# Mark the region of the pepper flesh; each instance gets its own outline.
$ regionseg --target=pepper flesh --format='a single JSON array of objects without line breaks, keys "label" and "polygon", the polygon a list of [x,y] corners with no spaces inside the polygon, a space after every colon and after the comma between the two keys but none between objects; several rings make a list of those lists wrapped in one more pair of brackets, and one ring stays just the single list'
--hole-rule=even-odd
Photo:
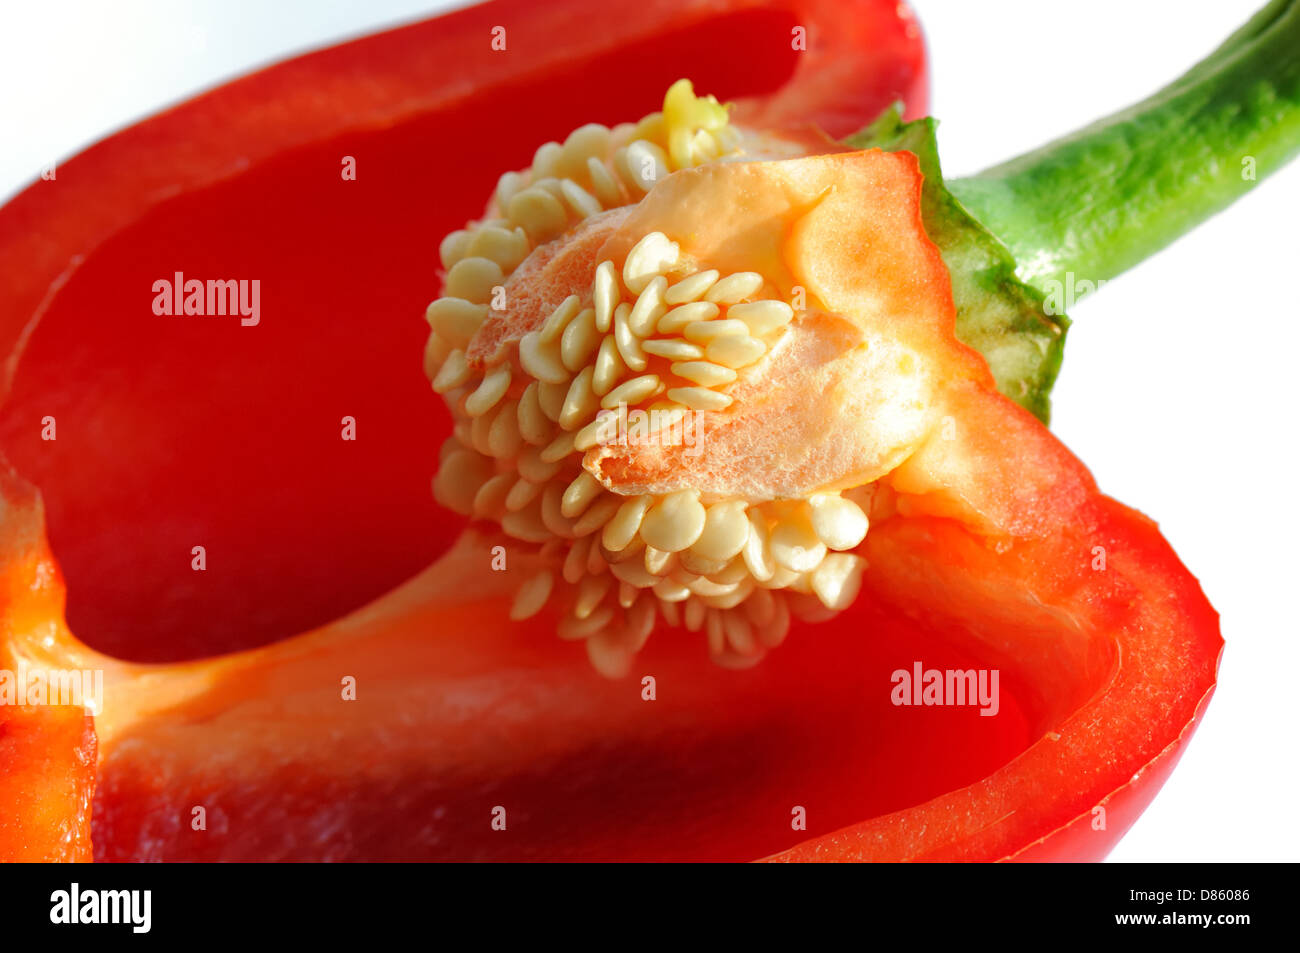
[{"label": "pepper flesh", "polygon": [[[1061,578],[1061,585],[1100,615],[1089,639],[1051,615],[1030,614],[1023,647],[1043,645],[1028,635],[1035,625],[1061,634],[1055,653],[1018,653],[1011,659],[1027,692],[1021,721],[1003,719],[993,737],[947,717],[932,735],[914,724],[891,735],[890,710],[863,712],[859,682],[826,677],[828,655],[842,672],[887,674],[900,660],[884,650],[893,642],[936,662],[964,666],[978,660],[958,650],[967,622],[921,602],[894,613],[863,599],[841,624],[810,628],[783,650],[783,666],[763,665],[748,682],[700,666],[691,647],[666,642],[647,660],[675,691],[654,704],[593,678],[579,659],[550,640],[528,640],[503,618],[494,579],[459,552],[379,605],[309,636],[244,655],[171,671],[154,693],[141,690],[153,671],[97,658],[71,641],[61,623],[62,586],[42,537],[39,505],[27,491],[5,484],[15,532],[4,540],[14,597],[2,607],[13,654],[103,664],[116,693],[100,723],[107,748],[122,740],[164,755],[159,761],[132,760],[130,743],[105,756],[97,834],[101,857],[290,857],[308,849],[316,857],[519,856],[761,856],[806,836],[789,831],[790,791],[814,791],[809,847],[824,857],[1004,856],[1000,843],[1022,845],[1057,829],[1036,851],[1076,835],[1079,804],[1109,790],[1135,804],[1154,793],[1146,778],[1171,760],[1165,743],[1195,716],[1185,703],[1209,688],[1218,641],[1213,616],[1188,575],[1144,520],[1106,501],[1096,501],[1095,536],[1149,566],[1148,576]],[[1062,800],[1060,765],[1006,763],[1070,707],[1110,688],[1115,694],[1109,738],[1085,731],[1058,732],[1069,741],[1068,775],[1091,779]],[[1126,600],[1145,586],[1170,593],[1160,621],[1185,633],[1184,645],[1152,644],[1140,654],[1162,678],[1145,695],[1122,670],[1120,647],[1141,642]],[[509,778],[531,814],[549,823],[513,826],[522,837],[505,842],[476,821],[503,778]],[[216,795],[237,820],[221,838],[193,838],[179,810],[196,791]],[[380,690],[373,720],[341,712],[336,679],[345,668]],[[1006,814],[967,813],[968,829],[950,818],[976,795],[994,795]],[[1125,826],[1116,823],[1078,849],[1083,857],[1105,849]],[[391,822],[404,808],[416,824],[442,810],[443,826],[405,830]],[[690,792],[704,798],[661,797],[669,768]],[[204,763],[195,756],[207,745],[235,752],[233,761]],[[950,525],[925,516],[905,523],[925,537]],[[1028,421],[1013,413],[988,420],[1003,435]],[[1006,764],[992,790],[962,787]],[[957,789],[937,810],[907,807]],[[388,731],[393,724],[439,726],[438,733]],[[463,542],[481,555],[495,540],[470,535]],[[997,633],[1007,613],[991,610],[985,627]],[[865,831],[831,832],[878,814]],[[884,102],[877,102],[838,133],[856,128]],[[302,827],[282,823],[286,811],[306,818]],[[926,614],[926,626],[914,630],[907,613]],[[899,768],[916,760],[922,770],[899,778]],[[882,638],[860,639],[861,626],[871,625]],[[454,639],[456,630],[475,631],[472,644]],[[918,572],[915,585],[929,598],[928,578]],[[683,831],[713,835],[683,844]],[[535,792],[564,790],[547,804]],[[978,552],[952,551],[976,566]],[[836,95],[857,95],[850,83]]]}]

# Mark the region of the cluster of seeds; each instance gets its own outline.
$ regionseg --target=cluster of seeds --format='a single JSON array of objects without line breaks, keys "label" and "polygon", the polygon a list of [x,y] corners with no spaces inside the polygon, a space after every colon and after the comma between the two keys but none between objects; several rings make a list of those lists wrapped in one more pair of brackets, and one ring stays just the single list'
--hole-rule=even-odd
[{"label": "cluster of seeds", "polygon": [[[850,552],[866,536],[867,518],[859,503],[834,493],[803,500],[706,500],[690,488],[663,495],[627,496],[603,485],[584,465],[587,453],[614,438],[621,408],[646,411],[655,438],[693,412],[720,412],[733,402],[727,390],[745,368],[759,364],[796,316],[786,301],[760,297],[766,282],[757,272],[722,274],[682,261],[678,245],[656,231],[637,242],[622,264],[600,262],[587,297],[570,296],[538,327],[507,348],[490,367],[444,364],[433,382],[457,415],[456,432],[447,445],[434,491],[441,503],[460,512],[499,523],[510,536],[548,548],[558,571],[544,570],[519,590],[513,617],[523,619],[551,603],[567,610],[558,630],[563,638],[586,639],[591,658],[603,672],[619,673],[648,636],[657,616],[691,631],[705,630],[714,657],[739,664],[782,640],[790,623],[787,591],[815,595],[826,608],[843,609],[855,597],[864,563]],[[570,588],[555,598],[557,573]]]},{"label": "cluster of seeds", "polygon": [[530,172],[503,175],[493,202],[504,217],[473,224],[442,242],[446,294],[430,305],[426,372],[455,415],[454,435],[445,443],[433,491],[440,503],[460,513],[495,522],[510,536],[541,547],[546,568],[518,589],[511,617],[522,620],[548,607],[561,611],[560,637],[584,641],[595,667],[611,676],[623,673],[661,616],[670,625],[705,632],[712,657],[725,664],[746,665],[784,639],[792,611],[841,610],[855,598],[865,563],[850,551],[865,538],[870,488],[782,500],[707,499],[691,488],[663,495],[625,495],[599,481],[586,466],[628,417],[613,411],[643,410],[656,439],[682,425],[687,415],[725,412],[734,400],[727,391],[749,368],[758,367],[797,316],[790,304],[776,297],[757,272],[721,274],[681,255],[679,246],[659,231],[644,236],[621,262],[600,261],[587,289],[564,300],[540,326],[504,346],[486,367],[467,358],[470,342],[487,316],[490,295],[534,248],[604,209],[638,200],[662,174],[721,156],[736,139],[716,101],[697,99],[684,80],[670,89],[663,112],[612,131],[584,125],[561,144],[543,145]]}]

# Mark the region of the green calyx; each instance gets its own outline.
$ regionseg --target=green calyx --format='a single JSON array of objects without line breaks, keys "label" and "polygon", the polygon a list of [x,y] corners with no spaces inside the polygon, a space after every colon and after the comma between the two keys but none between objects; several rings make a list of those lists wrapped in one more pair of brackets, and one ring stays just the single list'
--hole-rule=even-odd
[{"label": "green calyx", "polygon": [[936,121],[930,118],[904,123],[897,103],[867,128],[845,141],[855,148],[910,152],[917,155],[923,175],[922,213],[927,233],[939,249],[950,274],[955,305],[957,338],[985,356],[1000,391],[1047,423],[1050,412],[1049,392],[1059,370],[1068,319],[1062,314],[1051,314],[1042,294],[1016,277],[1016,261],[1005,246],[964,209],[944,184],[935,137]]},{"label": "green calyx", "polygon": [[913,151],[926,177],[923,199],[924,221],[952,276],[959,339],[984,354],[1002,392],[1047,422],[1050,389],[1058,373],[1067,321],[1060,313],[1062,288],[1090,289],[1130,268],[1230,204],[1300,152],[1300,0],[1274,0],[1216,50],[1174,82],[1148,99],[1037,149],[971,177],[943,182],[934,139],[934,119],[903,123],[896,106],[847,142],[854,147]]}]

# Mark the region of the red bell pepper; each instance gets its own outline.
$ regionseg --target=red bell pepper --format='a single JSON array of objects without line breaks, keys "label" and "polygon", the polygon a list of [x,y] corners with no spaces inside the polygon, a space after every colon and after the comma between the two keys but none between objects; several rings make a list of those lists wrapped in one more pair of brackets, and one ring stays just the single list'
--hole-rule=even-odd
[{"label": "red bell pepper", "polygon": [[[1027,413],[996,394],[985,371],[950,396],[965,473],[920,458],[897,486],[898,511],[872,521],[863,596],[834,621],[795,625],[778,656],[744,674],[711,668],[682,633],[656,633],[636,665],[653,683],[602,681],[572,647],[506,617],[510,596],[540,555],[428,506],[433,449],[451,430],[417,375],[395,375],[422,338],[397,317],[427,303],[437,237],[476,214],[498,171],[529,160],[522,148],[592,119],[615,120],[683,73],[725,98],[744,96],[735,118],[768,129],[808,120],[839,136],[859,128],[895,97],[923,112],[923,57],[915,22],[894,3],[796,3],[641,4],[607,23],[596,3],[541,7],[496,3],[295,60],[218,90],[98,145],[0,210],[0,343],[16,356],[0,438],[23,478],[6,475],[0,544],[2,667],[95,668],[106,672],[97,771],[80,709],[0,709],[0,857],[87,859],[85,802],[96,783],[94,847],[98,859],[672,858],[685,859],[1090,859],[1105,855],[1166,777],[1212,689],[1220,644],[1216,614],[1149,520],[1100,495],[1083,467]],[[192,274],[261,277],[267,294],[259,327],[179,318],[159,335],[147,289],[179,267]],[[1000,718],[967,709],[893,706],[889,680],[918,661],[937,669],[997,668],[1003,675]],[[933,307],[944,350],[959,355],[945,273],[920,229],[920,172],[901,163],[897,189],[923,275],[915,299]],[[945,496],[917,490],[935,482],[967,489],[961,514]],[[41,804],[30,806],[32,752],[42,752]],[[497,543],[511,547],[508,573],[487,568]],[[799,25],[810,37],[808,53],[784,49]],[[74,640],[68,624],[93,645],[137,662],[114,661]],[[546,108],[519,108],[529,90],[546,89]],[[337,439],[342,416],[354,418],[358,440]],[[506,26],[506,52],[491,50],[492,26]],[[343,157],[356,159],[356,181],[338,176]],[[57,440],[40,440],[44,417],[56,419]],[[202,577],[191,566],[195,545],[206,547]],[[439,555],[406,584],[356,610]],[[589,79],[617,69],[618,84]]]}]

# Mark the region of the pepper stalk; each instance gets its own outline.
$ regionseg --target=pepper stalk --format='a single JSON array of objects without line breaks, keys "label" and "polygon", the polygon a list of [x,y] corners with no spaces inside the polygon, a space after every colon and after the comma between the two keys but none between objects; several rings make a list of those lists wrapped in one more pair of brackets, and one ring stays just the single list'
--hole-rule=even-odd
[{"label": "pepper stalk", "polygon": [[972,214],[1007,246],[1017,262],[1017,276],[1042,292],[1072,275],[1092,281],[1107,280],[1129,269],[1236,200],[1300,151],[1300,1],[1274,0],[1205,59],[1151,97],[1052,142],[968,178],[949,181],[950,190]]}]

